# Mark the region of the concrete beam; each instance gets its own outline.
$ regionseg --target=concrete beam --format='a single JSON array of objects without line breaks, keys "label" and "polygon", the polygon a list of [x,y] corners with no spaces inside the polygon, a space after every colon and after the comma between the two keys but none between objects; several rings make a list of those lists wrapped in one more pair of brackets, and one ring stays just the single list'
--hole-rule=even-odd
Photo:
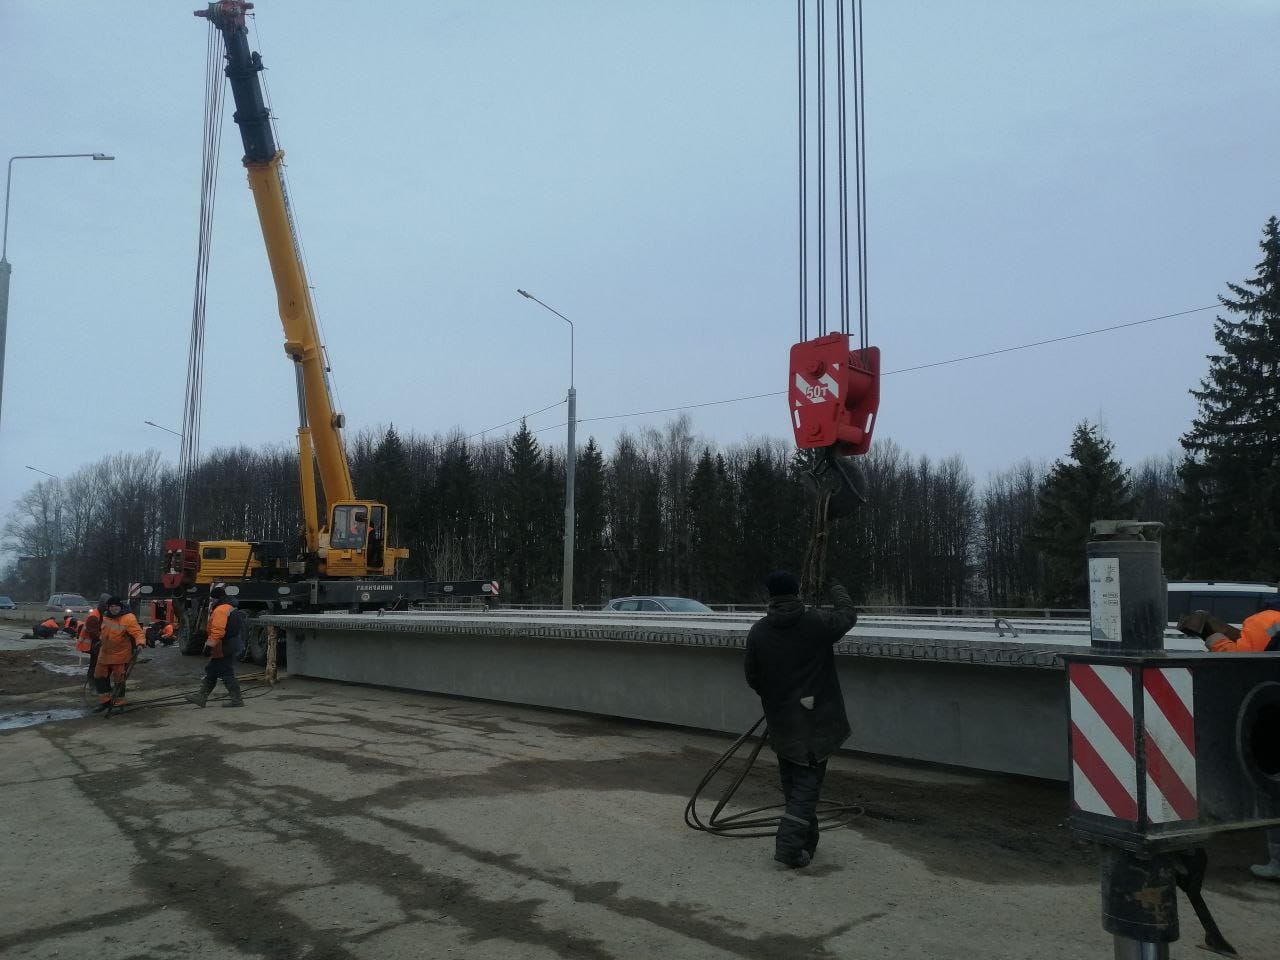
[{"label": "concrete beam", "polygon": [[[742,658],[748,620],[639,618],[458,613],[271,616],[263,619],[287,630],[289,669],[293,674],[738,733],[759,717],[760,704],[743,679]],[[990,628],[929,629],[916,625],[871,627],[861,625],[836,647],[837,664],[854,734],[847,748],[865,753],[1060,780],[1067,779],[1066,687],[1058,654],[1080,648],[1080,635],[1039,634],[1024,641],[1000,640]]]}]

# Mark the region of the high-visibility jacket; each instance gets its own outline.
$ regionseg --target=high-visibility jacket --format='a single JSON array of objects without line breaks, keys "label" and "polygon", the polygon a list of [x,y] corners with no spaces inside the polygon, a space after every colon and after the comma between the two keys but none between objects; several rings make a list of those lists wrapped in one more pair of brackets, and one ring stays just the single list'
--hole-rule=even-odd
[{"label": "high-visibility jacket", "polygon": [[209,616],[206,644],[211,648],[210,657],[215,660],[228,655],[235,655],[242,648],[238,630],[238,620],[232,618],[237,609],[232,604],[224,600],[215,605]]},{"label": "high-visibility jacket", "polygon": [[81,623],[78,633],[78,638],[87,640],[92,643],[98,641],[100,632],[102,618],[102,614],[96,608],[90,610]]},{"label": "high-visibility jacket", "polygon": [[133,613],[124,612],[118,617],[103,616],[100,635],[101,641],[98,664],[124,664],[130,661],[136,647],[145,645],[145,633]]},{"label": "high-visibility jacket", "polygon": [[1231,640],[1221,634],[1216,634],[1208,640],[1209,649],[1213,652],[1257,652],[1280,651],[1280,611],[1272,610],[1264,610],[1245,619],[1242,625],[1239,640]]},{"label": "high-visibility jacket", "polygon": [[75,650],[84,653],[91,652],[94,645],[99,641],[101,624],[101,613],[95,608],[88,613],[80,624],[76,636]]},{"label": "high-visibility jacket", "polygon": [[165,640],[172,638],[175,632],[175,626],[171,623],[166,623],[162,631],[161,630],[162,636]]},{"label": "high-visibility jacket", "polygon": [[39,626],[55,630],[59,629],[59,625],[56,620],[51,617],[39,624]]}]

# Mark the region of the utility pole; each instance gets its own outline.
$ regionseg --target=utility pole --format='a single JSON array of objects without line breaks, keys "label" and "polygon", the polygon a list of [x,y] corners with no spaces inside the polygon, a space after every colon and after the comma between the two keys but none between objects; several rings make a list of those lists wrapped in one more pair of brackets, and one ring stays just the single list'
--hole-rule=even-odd
[{"label": "utility pole", "polygon": [[523,289],[517,289],[520,295],[537,303],[569,324],[570,330],[570,382],[567,394],[567,425],[565,518],[564,538],[562,607],[567,610],[574,609],[574,563],[576,512],[575,506],[576,444],[576,390],[574,384],[574,325],[572,321]]}]

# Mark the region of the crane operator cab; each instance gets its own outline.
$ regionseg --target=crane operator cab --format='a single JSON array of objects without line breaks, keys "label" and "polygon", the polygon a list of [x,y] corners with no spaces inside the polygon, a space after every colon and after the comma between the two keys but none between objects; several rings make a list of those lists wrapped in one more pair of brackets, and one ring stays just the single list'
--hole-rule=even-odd
[{"label": "crane operator cab", "polygon": [[326,573],[332,576],[345,576],[394,575],[396,561],[408,555],[408,550],[385,547],[387,511],[385,505],[371,502],[338,502],[332,508],[328,550],[325,559]]}]

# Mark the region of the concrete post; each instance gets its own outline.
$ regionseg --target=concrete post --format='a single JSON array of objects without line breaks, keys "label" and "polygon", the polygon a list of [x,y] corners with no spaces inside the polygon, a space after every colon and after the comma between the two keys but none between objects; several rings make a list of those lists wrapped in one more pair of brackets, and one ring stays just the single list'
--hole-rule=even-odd
[{"label": "concrete post", "polygon": [[563,568],[563,608],[567,610],[574,609],[574,563],[576,514],[575,505],[576,441],[576,389],[571,386],[568,391],[567,398],[568,431],[565,468],[566,472],[565,525]]},{"label": "concrete post", "polygon": [[57,581],[58,559],[62,546],[61,501],[61,495],[60,480],[55,485],[55,519],[54,540],[50,571],[50,596],[57,592]]}]

